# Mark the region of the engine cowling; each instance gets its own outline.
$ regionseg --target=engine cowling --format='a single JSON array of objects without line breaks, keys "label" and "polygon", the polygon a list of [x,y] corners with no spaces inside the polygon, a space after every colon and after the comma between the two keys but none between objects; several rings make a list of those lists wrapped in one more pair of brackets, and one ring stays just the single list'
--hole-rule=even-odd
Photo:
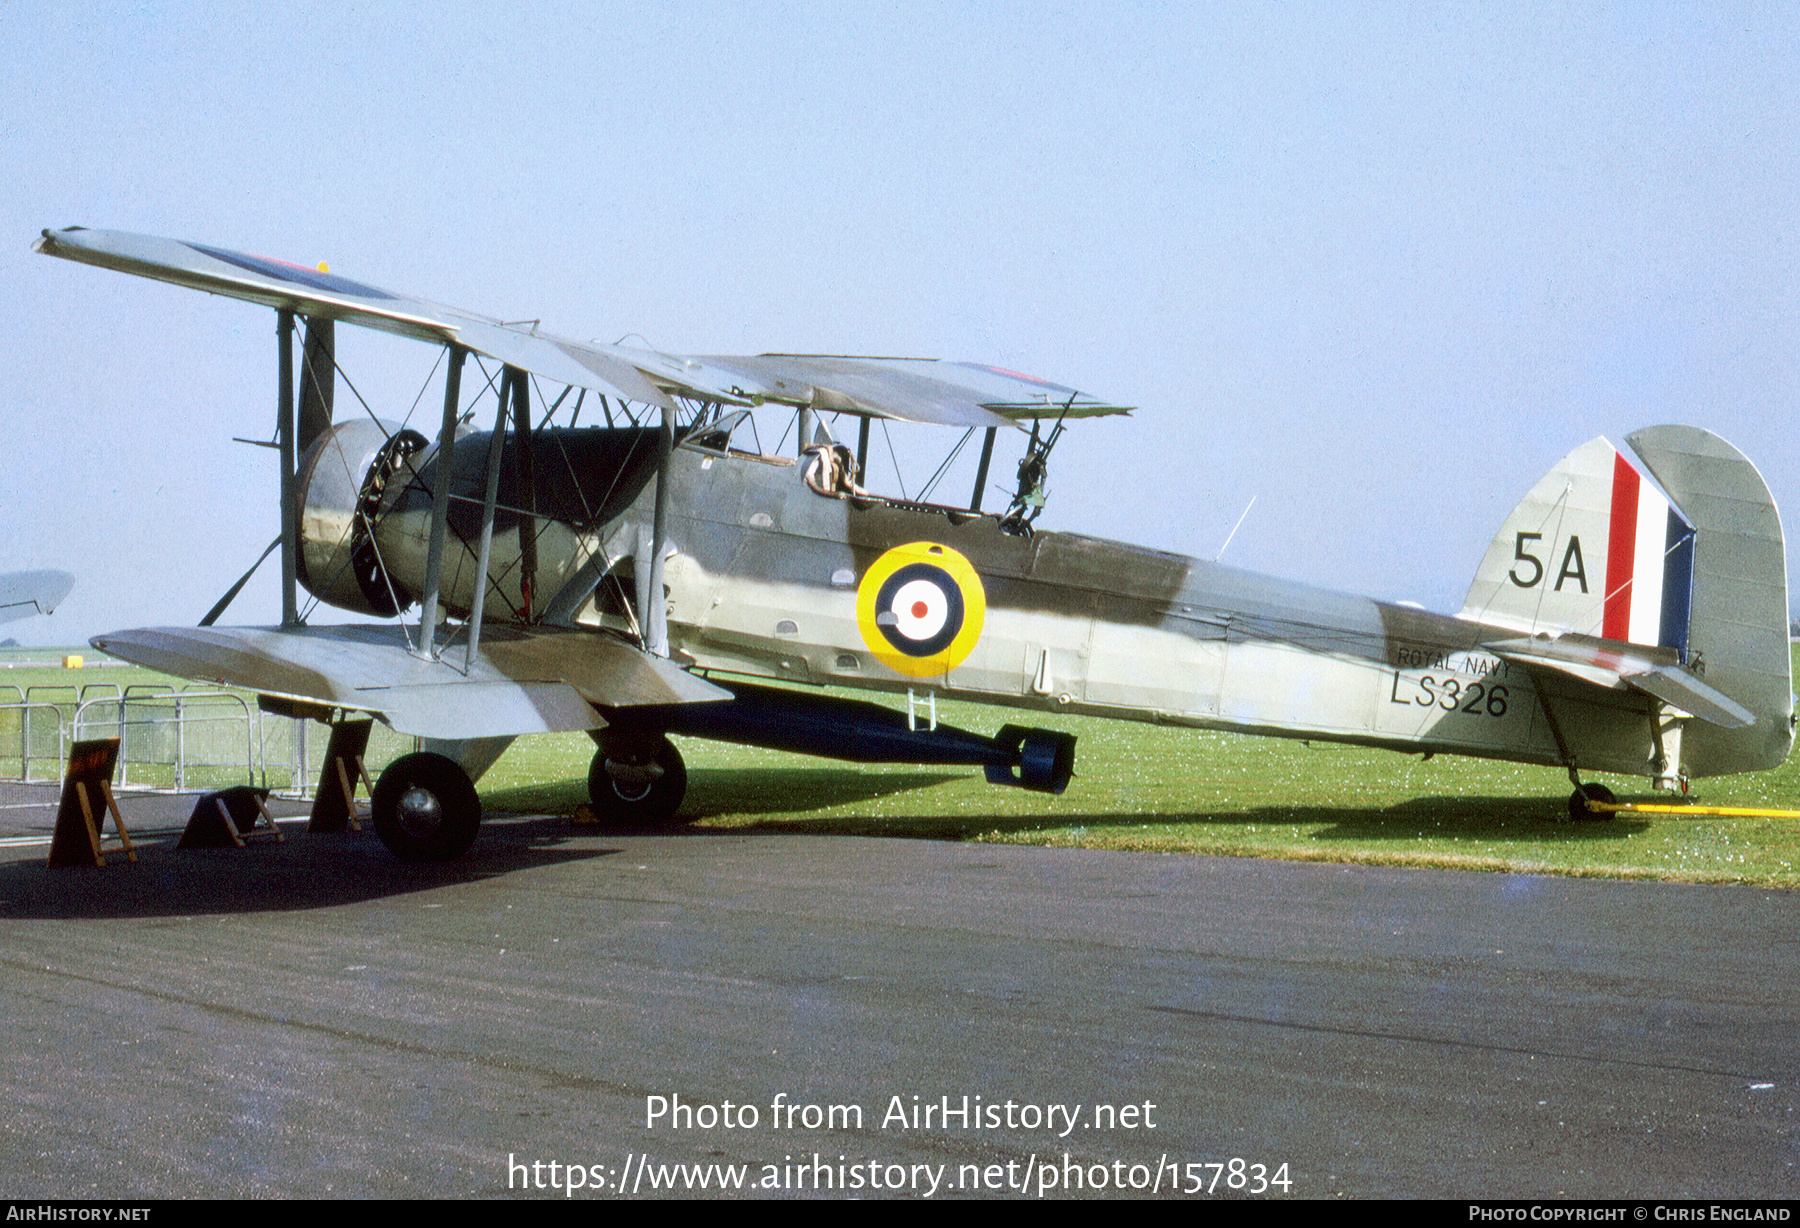
[{"label": "engine cowling", "polygon": [[[309,593],[336,607],[391,618],[411,606],[425,586],[437,467],[435,447],[422,434],[372,419],[350,419],[323,432],[304,456],[299,472],[300,540],[299,578]],[[550,595],[578,573],[598,545],[598,531],[625,512],[655,476],[659,429],[624,427],[541,430],[533,434],[530,447],[535,494],[523,495],[518,446],[512,438],[502,441],[485,615],[492,620],[516,617],[533,608],[524,591]],[[493,436],[459,432],[453,459],[441,575],[440,609],[455,617],[465,617],[474,602],[486,470]],[[522,556],[526,530],[536,551],[535,564],[525,566]]]},{"label": "engine cowling", "polygon": [[373,536],[388,485],[410,456],[428,446],[424,435],[386,422],[364,418],[345,420],[321,434],[303,458],[298,471],[299,535],[298,579],[310,594],[333,606],[379,617],[392,617],[414,603],[415,594],[384,566]]}]

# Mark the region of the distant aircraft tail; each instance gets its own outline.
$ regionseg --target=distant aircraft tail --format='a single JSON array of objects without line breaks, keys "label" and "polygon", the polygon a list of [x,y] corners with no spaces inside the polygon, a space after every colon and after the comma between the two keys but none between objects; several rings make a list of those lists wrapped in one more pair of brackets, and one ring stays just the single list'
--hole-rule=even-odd
[{"label": "distant aircraft tail", "polygon": [[74,575],[59,571],[33,571],[0,575],[0,623],[37,614],[50,614],[70,592],[74,583]]},{"label": "distant aircraft tail", "polygon": [[1792,743],[1792,688],[1784,545],[1778,510],[1757,468],[1727,442],[1696,427],[1657,426],[1628,435],[1629,453],[1598,437],[1568,454],[1514,509],[1489,547],[1467,596],[1461,617],[1537,636],[1577,635],[1674,650],[1679,666],[1755,714],[1754,723],[1734,730],[1692,721],[1681,754],[1692,776],[1773,768],[1784,760]]}]

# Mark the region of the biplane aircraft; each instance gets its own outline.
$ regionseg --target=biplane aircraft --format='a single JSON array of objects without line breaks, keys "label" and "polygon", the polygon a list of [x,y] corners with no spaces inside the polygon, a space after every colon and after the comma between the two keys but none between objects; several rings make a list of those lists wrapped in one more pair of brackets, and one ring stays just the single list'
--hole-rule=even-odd
[{"label": "biplane aircraft", "polygon": [[[992,781],[1060,794],[1074,771],[1073,736],[1011,723],[990,737],[935,723],[938,695],[1016,708],[1039,720],[1081,714],[1562,767],[1575,785],[1571,814],[1611,795],[1580,772],[1624,773],[1683,788],[1689,778],[1774,768],[1794,738],[1783,540],[1777,510],[1757,469],[1725,441],[1695,427],[1663,426],[1576,447],[1513,510],[1480,563],[1462,611],[1452,616],[1320,590],[1172,554],[1036,527],[1050,450],[1069,421],[1127,410],[1076,390],[992,367],[938,361],[785,354],[701,358],[562,338],[375,288],[326,271],[194,243],[77,228],[43,232],[36,251],[249,301],[277,311],[283,622],[271,628],[178,627],[97,636],[96,648],[155,669],[257,691],[272,708],[329,719],[371,713],[428,746],[387,766],[373,792],[379,835],[404,859],[454,858],[475,839],[481,806],[473,783],[513,736],[582,729],[597,743],[588,782],[595,809],[617,822],[668,821],[682,805],[686,770],[670,736],[709,738],[856,761],[980,765]],[[442,414],[432,435],[364,413],[334,416],[339,321],[441,346]],[[937,424],[983,440],[975,489],[966,506],[875,495],[863,487],[871,420]],[[981,507],[998,439],[1023,443],[1016,489],[1003,511]],[[798,424],[793,454],[767,455],[748,426],[759,407],[772,407]],[[298,591],[384,622],[331,626],[302,620]],[[826,692],[815,684],[907,694],[907,712]],[[831,421],[856,425],[856,448],[832,434]]]}]

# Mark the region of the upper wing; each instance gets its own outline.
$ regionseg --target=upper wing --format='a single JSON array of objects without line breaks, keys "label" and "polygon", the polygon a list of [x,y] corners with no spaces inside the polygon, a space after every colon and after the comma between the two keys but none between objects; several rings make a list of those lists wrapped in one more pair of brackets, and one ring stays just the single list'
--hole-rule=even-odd
[{"label": "upper wing", "polygon": [[585,630],[485,628],[479,651],[465,673],[452,672],[456,648],[445,650],[440,661],[425,661],[412,654],[400,626],[349,625],[332,627],[260,628],[155,628],[116,632],[93,639],[95,648],[155,670],[250,689],[262,694],[375,712],[401,733],[448,740],[595,729],[607,724],[591,705],[632,706],[724,700],[731,695],[672,664],[601,634]]},{"label": "upper wing", "polygon": [[765,401],[903,420],[975,427],[1005,426],[1020,418],[1129,412],[1071,389],[993,367],[928,360],[775,355],[734,358],[671,355],[652,350],[559,338],[530,325],[513,324],[381,289],[324,271],[265,257],[164,238],[76,227],[42,233],[34,251],[220,294],[311,317],[329,318],[440,344],[455,344],[562,384],[614,392],[630,400],[673,409],[673,396],[745,406]]},{"label": "upper wing", "polygon": [[635,365],[602,352],[485,317],[369,286],[331,273],[264,257],[165,238],[75,227],[58,231],[45,230],[34,246],[34,251],[316,317],[328,318],[440,344],[456,344],[564,384],[614,391],[630,399],[668,406],[668,397]]},{"label": "upper wing", "polygon": [[999,368],[967,363],[910,358],[871,358],[850,356],[766,354],[748,357],[710,356],[700,360],[715,369],[740,375],[745,384],[765,389],[764,399],[807,405],[816,409],[945,425],[983,427],[1010,425],[1018,419],[1092,416],[1130,412],[1130,407],[1112,405],[1070,388]]}]

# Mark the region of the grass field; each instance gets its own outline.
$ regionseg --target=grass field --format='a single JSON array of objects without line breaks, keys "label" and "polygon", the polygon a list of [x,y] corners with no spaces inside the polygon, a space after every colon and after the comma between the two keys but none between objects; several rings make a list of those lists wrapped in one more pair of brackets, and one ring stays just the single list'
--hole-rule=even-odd
[{"label": "grass field", "polygon": [[[863,767],[708,742],[682,742],[691,780],[683,813],[700,829],[778,830],[1616,877],[1800,887],[1800,820],[1626,815],[1607,822],[1571,823],[1566,816],[1569,784],[1560,770],[1447,757],[1421,759],[1380,751],[1076,718],[1045,722],[1078,735],[1077,776],[1061,798],[988,785],[977,772],[951,768]],[[518,741],[481,782],[485,803],[494,810],[571,815],[584,800],[592,742],[579,733]],[[1697,782],[1694,802],[1800,810],[1800,755],[1775,772]],[[942,720],[988,733],[1010,718],[1003,710],[946,703]],[[1597,777],[1627,800],[1671,800],[1647,793],[1639,779]],[[82,675],[112,681],[149,674],[111,668]],[[6,670],[0,682],[18,681],[24,671]]]}]

